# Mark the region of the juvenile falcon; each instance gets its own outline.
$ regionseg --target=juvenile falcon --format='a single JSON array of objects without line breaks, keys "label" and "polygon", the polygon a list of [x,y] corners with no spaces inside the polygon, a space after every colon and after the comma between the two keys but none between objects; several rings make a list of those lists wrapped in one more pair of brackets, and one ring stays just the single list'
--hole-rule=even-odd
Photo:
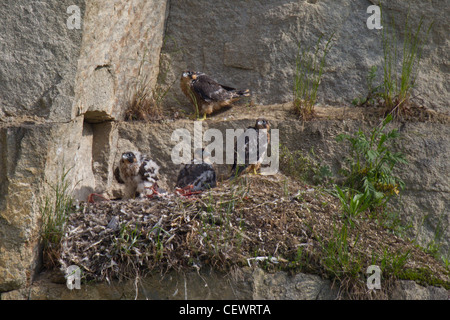
[{"label": "juvenile falcon", "polygon": [[181,194],[185,195],[191,193],[195,193],[200,192],[204,190],[216,187],[216,173],[211,162],[209,158],[210,154],[203,149],[197,149],[195,153],[194,158],[190,164],[186,164],[180,171],[177,180],[176,187]]},{"label": "juvenile falcon", "polygon": [[155,162],[139,152],[135,151],[133,152],[129,151],[122,154],[118,168],[115,173],[117,181],[125,184],[125,198],[135,198],[136,196],[143,197],[148,197],[158,193],[156,181],[158,181],[159,167]]},{"label": "juvenile falcon", "polygon": [[[260,167],[266,153],[270,139],[270,123],[264,118],[257,119],[254,127],[248,127],[237,139],[234,150],[235,151],[234,158],[234,163],[231,172],[231,179],[242,174],[253,172],[255,174]],[[266,133],[266,139],[261,135]],[[239,149],[239,146],[243,146],[243,149]]]},{"label": "juvenile falcon", "polygon": [[248,89],[244,90],[238,90],[234,88],[222,85],[202,72],[188,71],[183,71],[180,81],[180,85],[183,92],[193,104],[194,110],[198,115],[203,115],[202,120],[205,120],[207,115],[219,110],[223,107],[228,106],[242,97],[250,96],[250,93]]}]

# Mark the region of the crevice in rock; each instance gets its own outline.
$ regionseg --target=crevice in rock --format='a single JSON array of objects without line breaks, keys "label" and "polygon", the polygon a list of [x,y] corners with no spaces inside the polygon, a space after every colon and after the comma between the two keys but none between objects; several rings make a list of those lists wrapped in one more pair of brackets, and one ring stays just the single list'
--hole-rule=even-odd
[{"label": "crevice in rock", "polygon": [[92,171],[93,171],[96,188],[96,192],[103,192],[107,190],[112,183],[113,175],[113,164],[115,153],[116,153],[117,137],[116,123],[111,121],[101,122],[102,123],[91,124],[93,136],[92,155]]},{"label": "crevice in rock", "polygon": [[93,132],[92,125],[85,121],[83,123],[81,139],[79,143],[78,149],[75,156],[75,174],[77,186],[73,192],[74,198],[81,201],[85,201],[90,193],[94,192],[95,185],[94,176],[92,168],[92,159],[93,137]]}]

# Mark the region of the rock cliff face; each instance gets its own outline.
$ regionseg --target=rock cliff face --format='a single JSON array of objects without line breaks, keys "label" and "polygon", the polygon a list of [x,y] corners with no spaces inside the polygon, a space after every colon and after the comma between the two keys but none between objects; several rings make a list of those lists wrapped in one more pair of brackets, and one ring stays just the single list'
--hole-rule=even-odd
[{"label": "rock cliff face", "polygon": [[0,67],[0,88],[1,118],[8,117],[30,116],[34,115],[48,119],[54,122],[68,121],[74,118],[75,113],[73,109],[75,80],[82,39],[82,30],[69,30],[66,25],[66,21],[70,15],[66,13],[69,5],[78,5],[81,13],[85,13],[85,1],[43,1],[39,2],[21,1],[3,1],[0,7],[0,13],[3,22],[0,27],[0,33],[2,61]]},{"label": "rock cliff face", "polygon": [[[255,102],[262,104],[273,104],[292,100],[292,81],[295,69],[295,60],[300,48],[313,47],[320,36],[328,38],[333,34],[333,46],[327,57],[327,63],[319,90],[319,102],[331,104],[350,104],[353,99],[366,94],[366,77],[371,66],[378,65],[377,81],[381,81],[382,65],[382,30],[367,29],[366,22],[370,15],[367,11],[368,6],[379,1],[293,1],[289,0],[275,1],[227,1],[219,4],[206,0],[194,1],[172,0],[170,7],[170,13],[167,21],[166,40],[162,50],[164,83],[170,84],[179,77],[181,71],[187,68],[201,71],[213,75],[230,86],[251,88]],[[394,18],[396,31],[404,30],[409,6],[410,10],[408,23],[415,30],[421,16],[425,17],[424,28],[434,21],[429,42],[425,48],[424,56],[415,94],[419,94],[428,105],[444,112],[448,106],[448,89],[449,77],[446,66],[449,56],[449,41],[446,32],[446,15],[449,9],[439,1],[425,2],[416,0],[407,3],[400,1],[387,1],[385,13],[388,19]],[[170,92],[174,100],[166,99],[171,104],[182,100],[177,84]]]},{"label": "rock cliff face", "polygon": [[77,67],[77,85],[75,92],[76,106],[79,114],[84,114],[86,122],[99,122],[107,120],[119,120],[123,118],[124,112],[124,107],[128,101],[129,87],[136,79],[140,67],[142,66],[142,73],[146,74],[150,80],[149,86],[154,86],[159,70],[159,58],[163,37],[167,1],[107,1],[87,1],[80,56]]},{"label": "rock cliff face", "polygon": [[[225,274],[211,271],[181,273],[171,272],[164,275],[154,274],[143,278],[137,287],[134,280],[126,281],[122,283],[113,282],[109,284],[101,283],[82,285],[80,290],[68,290],[65,283],[57,283],[49,274],[42,274],[29,288],[10,291],[2,294],[1,299],[6,300],[114,300],[125,299],[154,300],[158,299],[185,300],[315,300],[334,300],[340,298],[349,298],[344,295],[329,281],[315,275],[300,273],[293,275],[283,272],[268,273],[259,268],[253,270],[243,269],[233,274]],[[430,286],[421,286],[412,281],[402,280],[395,284],[390,295],[375,291],[372,296],[377,299],[410,300],[448,300],[448,291],[443,288]]]},{"label": "rock cliff face", "polygon": [[[365,93],[365,78],[371,65],[378,64],[381,70],[381,33],[366,27],[368,1],[249,1],[237,1],[135,0],[129,1],[83,0],[51,0],[36,2],[20,0],[0,3],[0,41],[0,238],[0,292],[23,288],[31,283],[40,265],[39,233],[41,221],[39,203],[64,169],[71,168],[68,177],[74,188],[74,196],[84,202],[90,192],[103,192],[109,196],[120,196],[121,190],[112,173],[120,152],[134,147],[148,153],[162,165],[162,184],[171,189],[176,171],[169,164],[173,130],[184,127],[193,131],[192,121],[182,120],[159,123],[126,123],[122,121],[132,85],[139,81],[139,74],[147,74],[151,87],[170,88],[165,100],[167,109],[192,111],[179,89],[178,78],[182,69],[191,68],[209,73],[227,85],[252,89],[257,104],[283,103],[292,99],[292,81],[298,44],[312,46],[321,34],[330,35],[335,32],[333,48],[329,55],[319,94],[319,101],[341,107]],[[450,216],[449,211],[449,125],[436,123],[408,123],[403,127],[404,137],[402,145],[408,155],[409,164],[404,177],[407,187],[401,207],[403,217],[417,221],[413,230],[425,245],[433,239],[438,226],[444,231],[442,252],[448,252]],[[203,123],[204,128],[236,128],[251,124],[256,113],[266,116],[280,131],[280,141],[292,149],[315,149],[334,170],[342,160],[342,151],[333,142],[337,133],[354,131],[360,124],[358,120],[325,119],[304,124],[294,120],[280,105],[274,107],[261,107],[245,112],[242,107]],[[449,75],[447,71],[450,50],[446,26],[448,10],[444,2],[410,1],[412,24],[417,23],[421,14],[433,18],[435,23],[426,46],[416,90],[429,106],[440,112],[448,112]],[[397,30],[401,30],[408,8],[404,1],[390,1],[386,6],[387,15],[395,17]],[[66,10],[71,4],[79,7],[81,28],[70,29],[66,23],[73,13]]]},{"label": "rock cliff face", "polygon": [[[86,200],[87,195],[95,190],[105,190],[104,181],[111,182],[112,177],[104,163],[111,165],[115,148],[114,123],[105,121],[122,119],[129,86],[141,66],[155,84],[159,65],[159,51],[161,47],[166,13],[166,1],[46,1],[40,2],[18,1],[8,1],[0,4],[0,15],[6,19],[0,27],[2,61],[0,65],[0,101],[1,105],[0,114],[0,191],[0,291],[5,291],[25,285],[32,279],[39,261],[39,247],[38,243],[40,228],[39,202],[48,188],[63,171],[71,168],[68,178],[75,187],[74,194],[76,198]],[[68,10],[71,5],[77,6],[80,14],[80,29],[68,27],[68,21],[75,12]]]}]

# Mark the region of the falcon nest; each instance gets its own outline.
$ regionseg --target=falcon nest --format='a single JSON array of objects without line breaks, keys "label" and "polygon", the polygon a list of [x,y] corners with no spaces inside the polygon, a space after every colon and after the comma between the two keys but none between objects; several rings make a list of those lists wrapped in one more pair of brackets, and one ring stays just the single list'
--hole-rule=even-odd
[{"label": "falcon nest", "polygon": [[[345,238],[341,237],[344,224],[338,200],[329,194],[279,174],[275,176],[261,176],[247,175],[231,181],[222,182],[215,188],[191,197],[176,195],[167,197],[122,201],[106,201],[93,204],[83,204],[69,219],[61,247],[60,262],[63,270],[72,264],[79,266],[85,279],[105,280],[133,278],[151,272],[193,268],[212,267],[219,271],[226,271],[237,267],[258,265],[268,270],[290,270],[317,273],[341,282],[348,278],[360,283],[359,278],[352,278],[355,266],[359,266],[361,273],[378,259],[384,259],[385,266],[393,265],[399,255],[409,252],[408,259],[403,261],[402,270],[409,268],[426,268],[448,282],[448,278],[440,265],[412,244],[399,238],[383,229],[373,221],[362,221],[357,228],[345,228]],[[336,257],[347,256],[346,264],[335,267],[333,263],[344,263]]]}]

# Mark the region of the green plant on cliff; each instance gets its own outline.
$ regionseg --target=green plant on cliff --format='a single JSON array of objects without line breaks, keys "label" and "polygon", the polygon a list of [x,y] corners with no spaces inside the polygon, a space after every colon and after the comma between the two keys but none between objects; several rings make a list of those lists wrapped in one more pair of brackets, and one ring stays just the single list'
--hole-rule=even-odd
[{"label": "green plant on cliff", "polygon": [[427,39],[433,23],[430,24],[423,35],[424,28],[423,23],[423,16],[415,27],[409,23],[409,12],[406,18],[404,30],[403,48],[399,48],[398,42],[398,37],[395,31],[393,20],[389,21],[383,17],[382,12],[383,26],[382,33],[383,55],[383,70],[384,80],[382,86],[381,95],[388,112],[392,113],[396,117],[401,116],[406,110],[411,99],[411,91],[415,84],[417,78],[424,45]]},{"label": "green plant on cliff", "polygon": [[349,188],[342,190],[339,186],[335,185],[334,195],[339,199],[344,216],[352,227],[354,219],[358,217],[361,213],[369,209],[371,204],[370,198],[367,195],[367,193],[363,193],[353,190]]},{"label": "green plant on cliff", "polygon": [[376,85],[375,80],[377,72],[377,66],[373,65],[370,69],[368,73],[366,78],[367,90],[367,95],[364,97],[356,98],[351,102],[356,106],[370,106],[379,104],[381,97],[381,92],[382,84]]},{"label": "green plant on cliff", "polygon": [[322,165],[318,156],[314,153],[314,149],[311,148],[310,152],[305,155],[302,150],[291,151],[284,145],[280,144],[280,151],[279,158],[281,171],[285,174],[290,176],[298,180],[303,181],[317,185],[325,185],[330,182],[331,182],[332,174],[330,167],[326,165]]},{"label": "green plant on cliff", "polygon": [[293,87],[294,105],[294,109],[299,116],[304,120],[310,119],[314,114],[314,108],[317,98],[317,93],[325,65],[326,57],[331,48],[331,43],[334,33],[326,40],[324,48],[321,42],[323,35],[321,35],[315,44],[315,48],[308,47],[302,48],[300,42],[298,52],[295,63],[294,83]]},{"label": "green plant on cliff", "polygon": [[[445,212],[442,212],[437,220],[438,221],[433,222],[431,215],[426,215],[422,220],[420,226],[421,230],[425,224],[430,225],[435,225],[433,233],[434,233],[433,237],[427,242],[425,246],[417,245],[420,247],[426,252],[431,255],[436,259],[442,261],[443,265],[448,269],[449,263],[450,252],[445,252],[442,248],[445,241],[445,232],[448,228],[448,224],[445,219],[446,217]],[[415,241],[418,242],[417,239],[416,237]]]},{"label": "green plant on cliff", "polygon": [[39,207],[42,219],[41,240],[42,240],[44,257],[44,265],[47,267],[53,267],[57,265],[60,251],[60,243],[65,231],[65,229],[69,214],[74,211],[74,200],[72,196],[72,188],[70,187],[70,183],[67,179],[67,176],[71,169],[65,170],[64,168],[55,185],[49,185],[52,191],[51,194],[45,196]]},{"label": "green plant on cliff", "polygon": [[348,228],[344,223],[341,228],[333,226],[333,235],[329,241],[325,243],[324,241],[320,240],[323,253],[322,261],[324,269],[336,279],[342,282],[349,279],[356,279],[360,277],[363,272],[363,268],[364,264],[362,256],[351,252],[350,248],[355,247],[359,239],[358,235],[353,241],[349,239]]},{"label": "green plant on cliff", "polygon": [[[379,207],[383,208],[392,196],[398,195],[400,190],[404,188],[404,183],[401,178],[394,174],[394,167],[407,163],[405,156],[401,153],[392,151],[393,143],[399,136],[397,128],[385,133],[386,127],[392,120],[392,115],[388,115],[379,126],[373,128],[369,135],[365,133],[360,129],[357,133],[352,135],[344,134],[338,135],[336,139],[338,142],[346,141],[350,143],[350,156],[346,159],[348,168],[341,170],[346,179],[344,185],[354,191],[364,195],[364,199],[370,203],[370,208],[373,209]],[[350,193],[353,198],[356,194]]]}]

